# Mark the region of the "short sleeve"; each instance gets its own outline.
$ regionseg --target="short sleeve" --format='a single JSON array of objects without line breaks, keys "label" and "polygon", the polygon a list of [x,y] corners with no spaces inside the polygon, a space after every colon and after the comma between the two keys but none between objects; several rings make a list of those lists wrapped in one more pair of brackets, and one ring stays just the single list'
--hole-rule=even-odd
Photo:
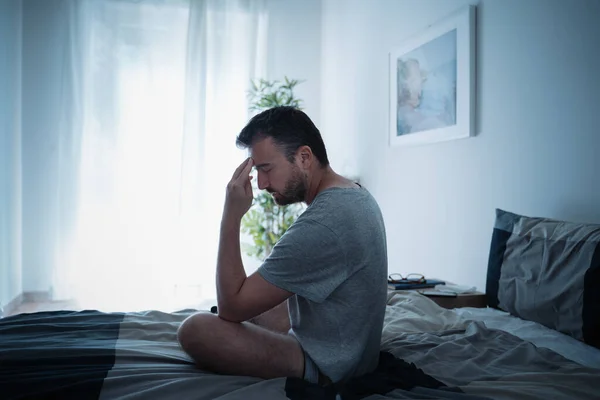
[{"label": "short sleeve", "polygon": [[324,301],[337,287],[348,278],[348,270],[346,264],[346,257],[338,237],[332,230],[316,221],[308,219],[296,221],[274,247],[271,253],[258,270],[259,274],[266,280],[276,286],[317,303]]}]

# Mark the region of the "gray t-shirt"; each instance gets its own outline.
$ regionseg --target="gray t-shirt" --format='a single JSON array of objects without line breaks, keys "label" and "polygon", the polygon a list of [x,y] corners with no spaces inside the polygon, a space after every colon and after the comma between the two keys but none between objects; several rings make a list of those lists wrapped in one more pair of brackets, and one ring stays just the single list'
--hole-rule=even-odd
[{"label": "gray t-shirt", "polygon": [[386,304],[387,284],[387,254],[385,229],[382,214],[375,200],[365,188],[329,188],[319,193],[310,205],[283,236],[258,271],[265,280],[294,294],[288,302],[292,334],[296,337],[302,347],[323,373],[336,382],[371,372],[377,366]]}]

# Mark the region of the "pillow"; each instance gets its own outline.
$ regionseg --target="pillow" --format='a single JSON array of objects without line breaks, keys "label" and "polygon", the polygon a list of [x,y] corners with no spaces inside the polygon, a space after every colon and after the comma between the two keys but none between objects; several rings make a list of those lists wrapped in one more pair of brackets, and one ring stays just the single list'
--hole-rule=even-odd
[{"label": "pillow", "polygon": [[496,217],[489,256],[486,287],[488,306],[501,309],[523,319],[536,322],[600,348],[600,225],[562,221],[545,218],[532,218],[496,209]]}]

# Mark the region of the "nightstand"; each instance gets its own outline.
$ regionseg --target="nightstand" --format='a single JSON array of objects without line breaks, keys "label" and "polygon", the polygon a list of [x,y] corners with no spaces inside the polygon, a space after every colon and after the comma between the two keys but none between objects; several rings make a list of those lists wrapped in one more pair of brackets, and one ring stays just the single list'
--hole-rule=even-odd
[{"label": "nightstand", "polygon": [[464,307],[484,308],[488,307],[487,306],[486,294],[479,292],[472,293],[464,294],[459,294],[455,297],[437,296],[430,296],[425,296],[432,300],[440,306],[444,308],[449,309]]}]

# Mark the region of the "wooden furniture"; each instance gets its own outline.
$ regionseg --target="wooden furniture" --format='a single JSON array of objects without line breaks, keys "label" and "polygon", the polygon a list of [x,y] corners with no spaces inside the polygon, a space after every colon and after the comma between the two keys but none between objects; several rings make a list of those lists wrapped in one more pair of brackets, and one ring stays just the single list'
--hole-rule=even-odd
[{"label": "wooden furniture", "polygon": [[485,294],[480,292],[475,292],[473,293],[463,294],[459,294],[455,297],[435,296],[425,296],[427,297],[435,302],[442,307],[449,309],[464,307],[485,308],[487,307]]},{"label": "wooden furniture", "polygon": [[[415,291],[434,301],[435,303],[444,308],[449,309],[465,307],[482,308],[487,308],[487,301],[486,294],[481,292],[475,292],[462,294],[458,294],[453,297],[424,294],[420,292],[434,292],[437,290],[433,288],[426,288],[422,289],[401,289],[404,290]],[[453,285],[453,283],[445,281],[447,285]],[[388,290],[394,291],[395,289],[388,287]],[[439,286],[443,289],[443,284]]]}]

